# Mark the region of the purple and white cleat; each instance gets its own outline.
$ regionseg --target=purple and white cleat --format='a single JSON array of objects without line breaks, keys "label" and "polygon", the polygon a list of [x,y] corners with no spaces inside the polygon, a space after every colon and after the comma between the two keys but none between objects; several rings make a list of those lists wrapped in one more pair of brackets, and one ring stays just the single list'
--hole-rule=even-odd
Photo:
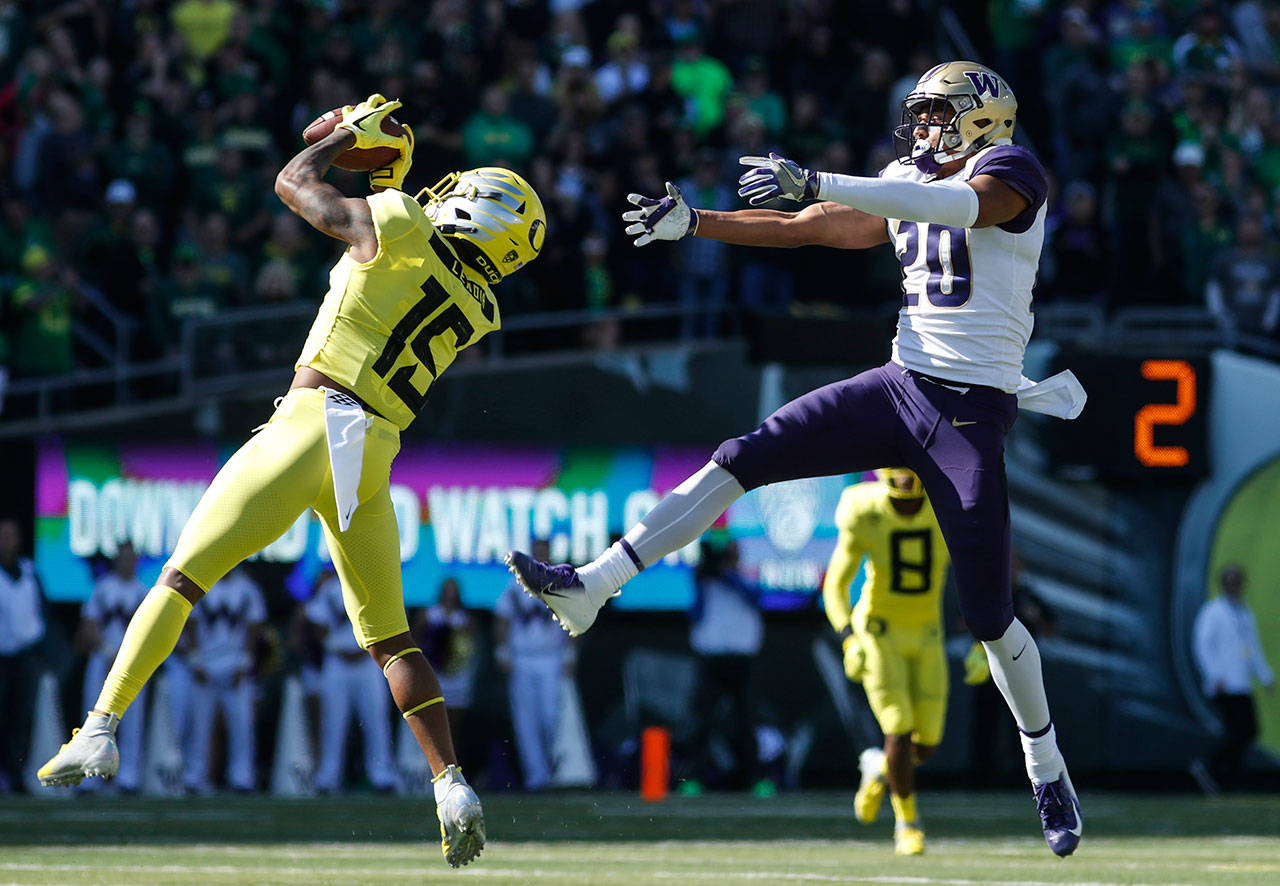
[{"label": "purple and white cleat", "polygon": [[521,552],[511,551],[504,559],[510,571],[526,592],[549,608],[560,625],[572,636],[578,636],[587,630],[596,619],[600,606],[592,602],[584,585],[573,566],[566,564],[551,566]]},{"label": "purple and white cleat", "polygon": [[1082,831],[1082,815],[1076,794],[1065,769],[1061,776],[1055,781],[1033,786],[1037,807],[1047,844],[1056,855],[1063,857],[1071,855],[1079,845]]}]

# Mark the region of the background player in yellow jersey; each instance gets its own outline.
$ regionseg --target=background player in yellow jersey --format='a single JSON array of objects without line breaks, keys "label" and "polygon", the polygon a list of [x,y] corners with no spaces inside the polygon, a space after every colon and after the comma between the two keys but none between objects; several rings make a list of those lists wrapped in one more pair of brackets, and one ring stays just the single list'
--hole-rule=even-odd
[{"label": "background player in yellow jersey", "polygon": [[[318,230],[349,245],[330,273],[330,286],[295,367],[294,381],[269,421],[224,465],[195,509],[159,579],[133,617],[98,700],[81,729],[38,773],[44,784],[76,784],[89,775],[114,776],[119,764],[114,733],[119,719],[158,666],[173,649],[192,608],[233,566],[277,539],[309,507],[319,514],[356,638],[382,668],[395,699],[431,766],[445,859],[455,867],[472,860],[484,846],[485,830],[480,803],[458,769],[438,680],[409,633],[402,597],[398,533],[389,491],[390,466],[399,448],[399,435],[423,405],[429,386],[462,349],[500,326],[497,304],[490,286],[539,255],[546,219],[538,196],[521,177],[507,170],[487,167],[450,175],[414,200],[400,190],[412,160],[413,132],[394,136],[381,132],[382,119],[401,104],[376,95],[345,111],[334,132],[299,153],[278,174],[275,190],[284,203]],[[378,192],[366,198],[348,198],[322,178],[335,159],[350,148],[398,147],[400,159],[370,175]]]},{"label": "background player in yellow jersey", "polygon": [[[924,851],[924,833],[916,807],[914,768],[934,755],[943,733],[948,689],[948,676],[941,619],[941,597],[950,559],[939,524],[919,478],[909,469],[882,470],[879,482],[859,483],[844,490],[835,515],[839,536],[824,581],[823,596],[827,617],[842,639],[846,675],[862,684],[885,738],[884,749],[868,748],[860,754],[861,784],[855,799],[855,815],[863,824],[875,821],[888,784],[895,816],[895,852],[910,856]],[[981,644],[975,644],[966,660],[966,682],[982,682],[990,674]],[[858,602],[851,607],[849,588],[865,556],[866,576]]]}]

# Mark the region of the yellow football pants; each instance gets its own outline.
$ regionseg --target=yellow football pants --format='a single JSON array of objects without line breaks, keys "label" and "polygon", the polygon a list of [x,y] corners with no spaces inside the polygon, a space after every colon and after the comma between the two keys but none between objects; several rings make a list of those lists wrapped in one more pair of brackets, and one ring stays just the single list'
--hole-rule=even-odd
[{"label": "yellow football pants", "polygon": [[941,627],[937,621],[923,624],[902,624],[855,612],[853,625],[866,652],[866,669],[863,684],[870,705],[883,732],[887,735],[912,734],[914,742],[923,745],[940,744],[944,726],[949,680]]},{"label": "yellow football pants", "polygon": [[206,591],[240,562],[278,539],[308,507],[314,509],[321,519],[326,542],[343,589],[345,607],[357,639],[363,647],[408,630],[402,594],[398,529],[389,492],[389,468],[399,449],[399,429],[388,420],[374,416],[365,437],[357,508],[347,531],[340,534],[325,429],[324,392],[317,389],[293,389],[285,396],[268,423],[231,457],[215,477],[186,524],[167,565],[178,570]]}]

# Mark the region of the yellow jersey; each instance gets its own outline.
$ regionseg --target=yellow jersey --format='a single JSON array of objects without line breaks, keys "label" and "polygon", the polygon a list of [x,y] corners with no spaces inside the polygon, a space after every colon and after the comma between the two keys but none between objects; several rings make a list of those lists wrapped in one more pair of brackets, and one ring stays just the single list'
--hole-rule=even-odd
[{"label": "yellow jersey", "polygon": [[464,265],[448,242],[435,228],[415,200],[398,190],[386,190],[367,197],[378,238],[378,252],[369,262],[359,263],[346,251],[330,272],[330,286],[294,368],[309,366],[350,389],[372,408],[404,430],[425,403],[430,384],[452,363],[458,352],[501,326],[496,299],[478,272]]},{"label": "yellow jersey", "polygon": [[940,620],[942,591],[949,563],[949,555],[935,514],[926,496],[918,513],[906,517],[895,510],[885,482],[860,483],[843,490],[834,519],[840,534],[826,574],[823,590],[824,606],[833,627],[839,632],[851,623],[849,588],[865,555],[867,561],[866,580],[856,606],[858,613],[906,624],[920,624]]}]

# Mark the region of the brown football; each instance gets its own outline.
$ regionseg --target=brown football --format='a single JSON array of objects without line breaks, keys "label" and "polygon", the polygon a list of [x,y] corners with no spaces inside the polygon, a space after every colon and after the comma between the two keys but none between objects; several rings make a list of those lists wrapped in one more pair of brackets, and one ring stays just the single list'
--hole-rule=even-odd
[{"label": "brown football", "polygon": [[[377,147],[365,149],[351,149],[336,157],[333,166],[350,171],[369,171],[388,165],[399,157],[399,150],[389,147]],[[337,108],[326,112],[315,119],[302,131],[302,138],[307,145],[311,145],[328,136],[342,119],[343,108]],[[381,127],[383,132],[392,135],[403,135],[403,127],[390,114],[382,119]]]}]

